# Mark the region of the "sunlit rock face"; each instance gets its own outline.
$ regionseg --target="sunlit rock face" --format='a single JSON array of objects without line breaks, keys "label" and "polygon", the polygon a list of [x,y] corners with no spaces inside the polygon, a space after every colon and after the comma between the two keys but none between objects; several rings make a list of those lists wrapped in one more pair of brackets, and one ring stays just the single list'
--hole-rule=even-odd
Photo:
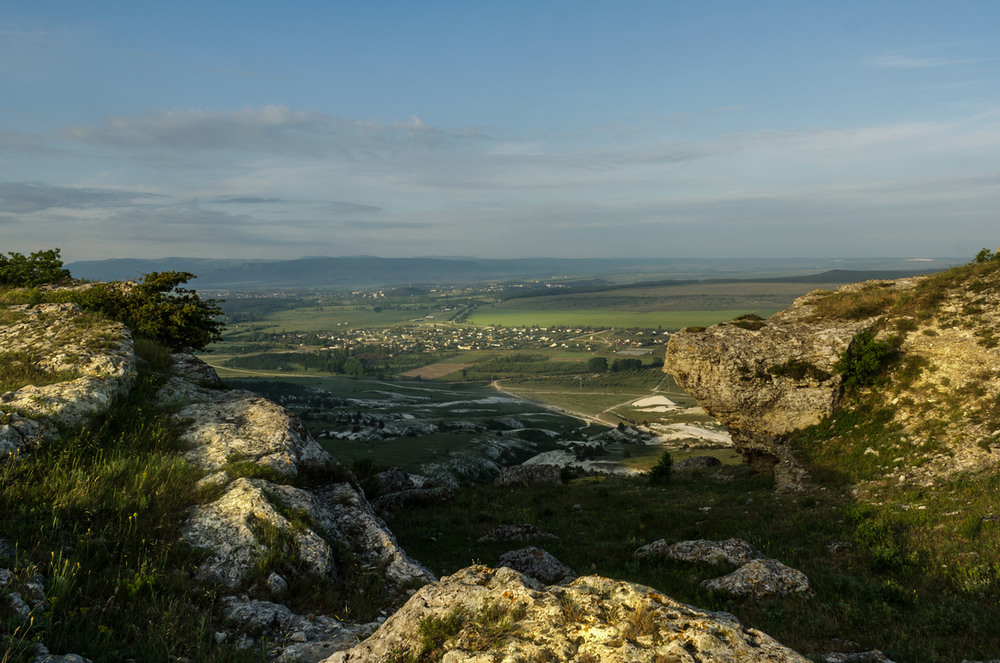
[{"label": "sunlit rock face", "polygon": [[645,661],[675,661],[806,662],[805,658],[757,630],[742,626],[731,614],[704,611],[673,600],[646,586],[595,576],[581,577],[566,585],[546,586],[509,568],[495,569],[473,565],[420,590],[370,637],[352,649],[332,655],[326,663],[413,660],[428,654],[420,625],[435,619],[446,625],[434,660],[453,662],[524,661],[579,661],[610,663]]},{"label": "sunlit rock face", "polygon": [[[686,330],[673,334],[667,348],[664,367],[707,412],[721,421],[730,431],[734,446],[754,467],[775,471],[780,485],[791,488],[802,478],[784,442],[784,435],[817,423],[834,411],[841,393],[841,377],[835,374],[834,365],[857,333],[874,325],[878,316],[849,320],[817,319],[814,304],[824,293],[814,292],[800,298],[789,308],[760,323],[724,323],[701,330]],[[862,289],[865,284],[854,284],[840,290]],[[908,287],[913,279],[899,281],[900,287]]]},{"label": "sunlit rock face", "polygon": [[46,378],[41,386],[31,384],[0,394],[0,455],[15,454],[41,443],[62,428],[80,427],[108,409],[118,396],[130,389],[136,375],[134,348],[129,330],[119,323],[104,320],[85,312],[74,304],[41,304],[5,307],[4,324],[0,326],[0,360],[10,367],[20,363]]}]

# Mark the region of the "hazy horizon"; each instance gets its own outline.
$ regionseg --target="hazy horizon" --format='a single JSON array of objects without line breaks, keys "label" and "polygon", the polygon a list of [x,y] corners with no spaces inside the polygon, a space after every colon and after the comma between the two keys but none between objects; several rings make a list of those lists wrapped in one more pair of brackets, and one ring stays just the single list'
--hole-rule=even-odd
[{"label": "hazy horizon", "polygon": [[1000,5],[984,2],[713,3],[607,2],[486,3],[431,2],[167,3],[0,2],[0,251],[28,252],[58,245],[66,262],[124,257],[205,256],[238,259],[295,259],[306,255],[399,257],[442,256],[590,258],[971,257],[981,248],[998,246],[996,210],[1000,208],[1000,45],[994,36]]}]

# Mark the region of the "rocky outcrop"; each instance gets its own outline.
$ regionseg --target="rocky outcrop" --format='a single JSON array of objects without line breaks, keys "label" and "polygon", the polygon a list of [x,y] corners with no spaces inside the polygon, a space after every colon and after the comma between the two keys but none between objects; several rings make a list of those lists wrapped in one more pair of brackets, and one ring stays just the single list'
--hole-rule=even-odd
[{"label": "rocky outcrop", "polygon": [[107,410],[117,397],[130,387],[135,378],[135,357],[130,333],[123,325],[101,319],[85,312],[75,304],[40,304],[5,307],[2,311],[6,324],[0,326],[0,360],[6,364],[24,364],[46,378],[37,382],[52,382],[41,386],[31,384],[0,394],[0,456],[21,451],[36,445],[64,428],[82,426],[94,416]]},{"label": "rocky outcrop", "polygon": [[885,425],[899,434],[886,450],[869,449],[863,437],[844,442],[870,454],[886,486],[912,482],[928,486],[944,476],[992,467],[1000,461],[1000,421],[994,396],[1000,387],[1000,342],[995,331],[1000,327],[1000,270],[993,261],[961,267],[933,276],[850,284],[831,292],[815,291],[797,300],[790,308],[765,320],[739,319],[704,329],[691,329],[673,335],[667,349],[664,368],[709,412],[729,428],[735,448],[755,467],[774,470],[778,489],[800,488],[806,478],[788,441],[791,434],[834,413],[841,404],[842,384],[834,365],[862,331],[871,330],[881,342],[892,336],[897,360],[880,377],[892,387],[876,387],[867,393],[867,406],[880,408],[892,418]]},{"label": "rocky outcrop", "polygon": [[[791,307],[763,321],[739,320],[702,329],[685,330],[672,335],[666,352],[664,370],[674,375],[683,388],[710,414],[720,420],[730,432],[735,449],[750,463],[759,469],[775,471],[781,488],[794,488],[803,480],[802,473],[784,439],[788,433],[817,423],[834,411],[841,393],[841,377],[835,373],[834,365],[859,331],[873,326],[880,314],[851,319],[819,318],[815,304],[829,293],[815,291],[795,301]],[[912,287],[918,279],[901,279],[886,287],[904,290]],[[867,283],[843,286],[838,292],[856,292],[866,289]]]},{"label": "rocky outcrop", "polygon": [[[432,651],[436,659],[451,663],[499,661],[569,661],[615,663],[664,660],[677,661],[806,662],[803,657],[756,630],[742,626],[731,614],[707,612],[675,601],[648,587],[596,576],[580,577],[568,585],[547,587],[511,569],[471,566],[420,590],[367,640],[350,650],[332,655],[326,663],[413,660]],[[421,624],[437,624],[439,639],[429,642],[421,637]]]},{"label": "rocky outcrop", "polygon": [[[222,493],[218,499],[195,507],[181,534],[186,541],[211,553],[199,568],[199,574],[233,588],[243,586],[260,561],[275,553],[276,539],[295,560],[295,565],[318,578],[338,579],[333,547],[346,547],[361,557],[367,568],[381,569],[394,593],[405,598],[408,589],[433,580],[434,575],[406,555],[362,493],[351,483],[352,475],[318,445],[296,416],[274,403],[243,390],[220,391],[211,387],[219,378],[195,364],[190,356],[174,355],[178,373],[161,392],[163,398],[176,398],[181,392],[191,401],[173,416],[183,427],[180,438],[191,446],[184,458],[207,471],[218,471],[227,467],[236,472],[264,473],[288,481],[306,472],[317,486],[306,489],[262,478],[231,478],[228,472],[218,472],[208,478]],[[182,377],[194,373],[207,388]]]}]

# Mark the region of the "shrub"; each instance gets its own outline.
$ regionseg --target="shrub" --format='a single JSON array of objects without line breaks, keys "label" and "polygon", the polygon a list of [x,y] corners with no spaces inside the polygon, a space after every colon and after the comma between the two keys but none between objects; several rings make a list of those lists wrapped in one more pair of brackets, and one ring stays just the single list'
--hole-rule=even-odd
[{"label": "shrub", "polygon": [[887,368],[899,358],[901,354],[899,348],[901,341],[897,336],[889,336],[882,340],[876,339],[874,330],[868,329],[857,333],[848,348],[841,354],[833,367],[836,372],[842,374],[844,387],[849,390],[876,384],[884,374]]},{"label": "shrub", "polygon": [[99,312],[128,326],[136,336],[153,339],[174,351],[203,350],[211,343],[220,340],[224,324],[216,318],[223,314],[215,299],[202,300],[194,290],[178,287],[196,276],[187,272],[149,272],[137,283],[116,282],[99,284],[76,295],[75,300],[86,309]]},{"label": "shrub", "polygon": [[666,485],[670,483],[671,473],[673,461],[668,451],[664,451],[657,463],[654,465],[649,474],[649,481],[651,485]]},{"label": "shrub", "polygon": [[8,252],[7,256],[0,255],[0,285],[19,287],[33,287],[44,284],[57,282],[69,278],[70,272],[64,268],[59,254],[61,249],[56,248],[32,253],[27,257],[17,252]]},{"label": "shrub", "polygon": [[762,328],[766,325],[765,321],[758,315],[750,313],[738,316],[731,323],[732,325],[749,330],[758,330]]}]

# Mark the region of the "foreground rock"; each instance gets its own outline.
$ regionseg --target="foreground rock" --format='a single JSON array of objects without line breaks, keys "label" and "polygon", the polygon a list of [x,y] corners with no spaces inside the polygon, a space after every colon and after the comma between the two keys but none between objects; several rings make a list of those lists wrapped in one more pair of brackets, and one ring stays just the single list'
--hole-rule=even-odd
[{"label": "foreground rock", "polygon": [[22,363],[50,376],[52,383],[41,386],[29,385],[0,394],[0,455],[16,453],[39,444],[62,428],[81,427],[93,417],[107,410],[118,397],[129,389],[135,378],[135,357],[131,334],[121,323],[102,320],[73,304],[41,304],[34,306],[10,306],[2,309],[9,322],[0,326],[0,360],[6,364]]},{"label": "foreground rock", "polygon": [[569,661],[616,663],[654,661],[807,662],[805,658],[757,630],[745,627],[728,613],[711,613],[677,602],[645,586],[594,576],[580,577],[569,585],[547,587],[510,569],[473,566],[422,589],[368,639],[349,651],[334,654],[326,662],[335,663],[405,660],[431,654],[422,641],[420,624],[451,617],[447,636],[432,644],[435,659],[451,663],[501,661]]},{"label": "foreground rock", "polygon": [[[192,383],[187,376],[194,373],[203,385],[219,379],[186,355],[174,355],[175,376],[164,388],[165,397],[177,398],[179,394],[192,401],[173,417],[184,427],[180,438],[193,446],[184,456],[198,467],[217,473],[207,478],[223,493],[216,500],[194,507],[181,535],[190,544],[210,553],[200,565],[198,575],[236,589],[261,580],[271,592],[280,594],[285,578],[254,578],[262,563],[269,558],[292,556],[293,565],[319,580],[345,581],[339,573],[336,556],[349,554],[360,559],[364,568],[384,574],[390,595],[403,600],[413,588],[435,579],[431,572],[407,556],[361,492],[351,482],[353,476],[318,445],[296,416],[272,402],[242,390],[222,391]],[[227,467],[233,472],[265,473],[288,481],[307,473],[313,485],[308,489],[260,478],[230,477]]]}]

